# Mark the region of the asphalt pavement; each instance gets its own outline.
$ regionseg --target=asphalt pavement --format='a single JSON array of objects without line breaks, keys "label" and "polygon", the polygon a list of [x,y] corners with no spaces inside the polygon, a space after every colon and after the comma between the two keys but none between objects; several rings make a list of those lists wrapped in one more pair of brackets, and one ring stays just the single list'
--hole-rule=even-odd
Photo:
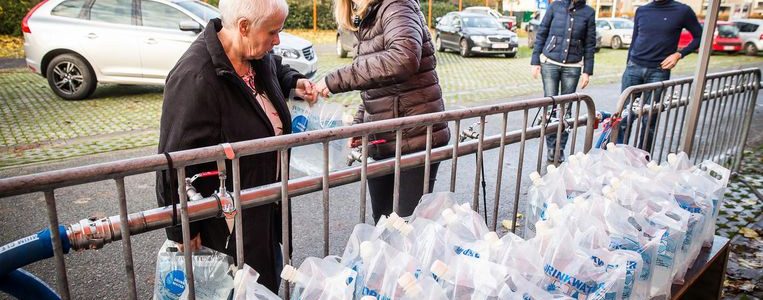
[{"label": "asphalt pavement", "polygon": [[[114,242],[99,250],[88,250],[66,255],[66,262],[73,299],[100,299],[123,298],[127,291],[120,242]],[[104,217],[118,214],[115,184],[112,180],[56,190],[60,223],[69,224],[90,216]],[[40,193],[0,199],[0,246],[28,235],[48,226],[44,197]],[[293,198],[295,264],[299,264],[306,256],[322,256],[323,250],[322,209],[321,192]],[[358,190],[360,185],[357,183],[331,189],[329,254],[341,255],[348,237],[359,218]],[[164,232],[160,230],[132,237],[139,298],[151,298],[154,280],[156,252],[164,240]],[[34,165],[0,171],[1,178],[129,158],[156,153],[152,147],[77,158],[59,162]],[[154,193],[154,173],[130,176],[125,179],[128,208],[131,212],[153,208],[156,204]],[[513,200],[516,175],[518,146],[510,146],[507,151],[501,195],[499,221],[510,217],[514,210]],[[463,202],[471,201],[474,188],[475,158],[471,155],[459,159],[456,190],[457,198]],[[582,91],[592,96],[599,110],[613,110],[620,90],[619,85],[593,86]],[[487,211],[492,212],[498,151],[494,150],[485,153],[485,172],[487,179]],[[31,264],[26,269],[50,283],[56,282],[53,259]],[[521,173],[525,177],[535,169],[538,145],[536,140],[527,142],[524,167]],[[434,191],[445,191],[449,189],[451,169],[450,160],[441,164]],[[500,132],[501,119],[489,119],[486,130],[488,135]],[[753,124],[763,124],[762,108],[763,96],[757,98],[758,110]],[[517,129],[521,124],[520,115],[511,114],[509,118],[510,129]],[[512,101],[541,96],[540,92],[536,94],[505,100]],[[582,151],[582,133],[578,137],[577,151]],[[369,201],[366,219],[371,222]],[[462,126],[471,124],[472,120],[462,121]],[[488,220],[493,220],[492,213],[488,213]],[[519,208],[524,207],[524,202],[519,202]],[[526,188],[522,188],[521,200]],[[0,299],[6,299],[6,295],[0,295]],[[452,105],[448,109],[460,108]],[[523,184],[528,182],[524,177]]]}]

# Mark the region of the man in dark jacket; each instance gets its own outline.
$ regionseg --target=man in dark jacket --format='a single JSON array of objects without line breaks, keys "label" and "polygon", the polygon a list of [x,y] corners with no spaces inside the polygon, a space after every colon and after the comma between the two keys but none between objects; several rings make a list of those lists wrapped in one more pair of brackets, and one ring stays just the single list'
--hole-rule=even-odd
[{"label": "man in dark jacket", "polygon": [[[159,153],[163,153],[234,142],[264,138],[290,133],[291,125],[290,115],[284,97],[296,88],[296,94],[312,101],[316,100],[312,83],[287,65],[282,65],[280,57],[268,53],[279,42],[278,34],[288,13],[288,7],[284,0],[260,0],[258,10],[247,9],[249,0],[224,0],[220,2],[221,19],[212,19],[170,73],[166,82],[160,129]],[[261,274],[258,281],[274,292],[278,292],[281,263],[276,259],[280,257],[281,221],[279,207],[273,203],[242,210],[244,262]],[[202,245],[235,257],[236,241],[224,219],[215,218],[191,223],[191,250]],[[279,181],[277,152],[240,157],[240,179],[242,190]],[[179,199],[168,180],[178,181],[165,171],[157,173],[157,199],[160,206],[170,205]],[[217,177],[197,179],[192,185],[205,197],[211,196],[220,186]],[[185,167],[187,176],[218,169],[215,162]],[[178,243],[183,243],[180,226],[167,229],[167,238]],[[232,191],[232,175],[227,177],[227,190]],[[229,162],[226,170],[232,170]]]},{"label": "man in dark jacket", "polygon": [[[622,78],[622,91],[631,86],[669,80],[670,76],[670,70],[675,67],[679,60],[693,52],[699,47],[702,29],[693,10],[688,5],[672,0],[656,0],[639,8],[635,13],[632,41],[628,55],[627,66]],[[654,129],[657,118],[647,116],[643,120],[639,147],[647,151],[651,150],[654,133]],[[693,38],[690,44],[680,51],[676,51],[681,33],[683,29],[689,30]],[[658,90],[654,93],[645,93],[640,97],[642,105],[652,103],[652,99],[659,99],[662,91]],[[629,118],[621,124],[621,131],[618,135],[618,143],[622,143],[624,137],[627,133],[623,134],[626,126],[636,118]],[[652,119],[651,124],[647,124],[647,119]]]}]

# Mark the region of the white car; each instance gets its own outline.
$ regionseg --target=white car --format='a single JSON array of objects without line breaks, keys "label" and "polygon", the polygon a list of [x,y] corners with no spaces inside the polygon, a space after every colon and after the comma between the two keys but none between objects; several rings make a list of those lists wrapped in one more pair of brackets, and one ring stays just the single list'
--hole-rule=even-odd
[{"label": "white car", "polygon": [[631,44],[634,25],[633,21],[621,18],[602,18],[596,20],[596,28],[601,34],[602,46],[606,47],[610,47],[613,49],[618,49],[629,46]]},{"label": "white car", "polygon": [[505,16],[493,9],[488,7],[480,6],[474,6],[472,7],[468,7],[462,10],[465,13],[469,13],[490,16],[496,19],[496,21],[505,27],[506,29],[513,30],[516,23],[516,17],[510,16]]},{"label": "white car", "polygon": [[742,41],[744,50],[747,55],[757,55],[759,51],[763,51],[763,20],[755,19],[739,19],[732,22],[739,28],[739,36]]},{"label": "white car", "polygon": [[[98,83],[147,84],[163,85],[169,72],[210,20],[220,16],[217,8],[197,0],[44,0],[29,12],[22,22],[26,63],[30,69],[46,78],[52,90],[63,99],[72,100],[84,99],[92,94]],[[312,44],[308,41],[282,32],[281,43],[273,52],[284,57],[284,63],[309,76],[315,73],[317,60]]]}]

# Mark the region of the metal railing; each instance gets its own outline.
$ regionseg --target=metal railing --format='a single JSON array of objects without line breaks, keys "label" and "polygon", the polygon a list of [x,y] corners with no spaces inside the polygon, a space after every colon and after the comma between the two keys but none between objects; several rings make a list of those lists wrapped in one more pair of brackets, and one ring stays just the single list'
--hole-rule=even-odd
[{"label": "metal railing", "polygon": [[693,117],[689,112],[688,104],[693,86],[693,78],[686,78],[628,87],[620,97],[614,118],[620,117],[620,130],[613,128],[611,140],[628,144],[650,152],[653,159],[659,162],[664,161],[669,153],[683,150],[681,144],[686,134],[686,123],[696,122],[694,145],[689,155],[695,163],[710,159],[736,172],[740,165],[744,146],[748,135],[760,83],[761,76],[758,68],[707,74],[707,84],[704,88],[700,114]]},{"label": "metal railing", "polygon": [[[122,248],[130,299],[137,297],[135,276],[132,255],[131,236],[172,226],[174,213],[180,216],[184,245],[190,242],[189,223],[222,215],[223,201],[233,201],[236,211],[279,201],[283,207],[289,207],[290,197],[321,191],[323,204],[323,254],[329,254],[329,188],[360,182],[359,204],[359,222],[366,222],[366,185],[367,179],[395,173],[393,207],[397,212],[401,171],[423,166],[425,175],[429,175],[432,163],[451,160],[450,190],[455,192],[459,157],[476,153],[476,166],[482,165],[485,151],[499,149],[495,186],[493,213],[492,228],[497,229],[506,150],[509,145],[518,145],[516,177],[514,183],[512,230],[516,228],[524,164],[533,160],[526,152],[528,141],[539,139],[534,170],[540,171],[543,164],[544,137],[555,132],[558,137],[565,131],[571,132],[570,153],[575,153],[577,143],[582,142],[584,152],[591,148],[596,114],[593,100],[585,94],[573,94],[550,98],[542,98],[462,109],[381,121],[331,129],[233,143],[175,152],[169,154],[178,179],[179,206],[176,212],[169,206],[128,214],[124,177],[168,169],[168,158],[162,154],[4,179],[0,179],[0,198],[43,191],[45,197],[54,250],[58,290],[63,299],[71,299],[62,243],[57,230],[59,225],[55,189],[107,180],[115,180],[119,205],[119,215],[99,219],[91,218],[66,226],[66,234],[74,250],[98,249],[111,242],[123,240]],[[201,163],[216,162],[222,180],[226,177],[225,160],[232,160],[233,193],[189,201],[185,167]],[[396,132],[397,141],[402,139],[404,129],[426,127],[427,133],[426,151],[402,154],[401,143],[396,143],[395,158],[372,162],[368,158],[369,135],[387,132]],[[241,189],[239,158],[269,152],[279,152],[281,181],[258,187]],[[289,179],[288,149],[309,144],[323,144],[323,176],[311,176]],[[353,137],[362,137],[361,166],[330,172],[328,161],[328,142]],[[432,144],[433,125],[448,122],[452,135],[450,144],[433,149]],[[239,269],[243,263],[243,234],[241,230],[241,212],[235,215],[236,254]],[[479,212],[479,182],[485,179],[478,168],[474,173],[473,208]],[[501,126],[498,134],[486,136],[487,118],[500,119]],[[282,209],[283,236],[290,237],[289,214],[288,209]],[[560,122],[548,117],[551,106],[559,108],[559,116],[566,116],[570,109],[572,116]],[[291,240],[284,238],[283,243],[284,264],[290,264]],[[192,272],[187,272],[190,300],[195,298]],[[537,126],[530,118],[530,111],[537,109],[542,113]],[[462,133],[461,123],[473,118],[479,121]],[[522,121],[517,128],[510,131],[509,115]],[[191,269],[190,251],[184,251],[186,269]],[[557,141],[554,162],[558,164],[560,145]],[[578,130],[585,130],[581,140]],[[423,190],[428,191],[428,183],[424,183]]]}]

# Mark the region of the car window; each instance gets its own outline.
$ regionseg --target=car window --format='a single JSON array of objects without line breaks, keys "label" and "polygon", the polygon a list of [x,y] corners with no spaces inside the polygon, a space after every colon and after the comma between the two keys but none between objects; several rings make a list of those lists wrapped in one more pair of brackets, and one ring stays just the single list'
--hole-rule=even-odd
[{"label": "car window", "polygon": [[85,3],[85,0],[69,0],[61,3],[52,9],[51,15],[74,18],[79,18],[81,14],[83,7]]},{"label": "car window", "polygon": [[118,24],[132,24],[132,0],[95,0],[90,9],[90,13],[89,14],[90,20]]},{"label": "car window", "polygon": [[147,0],[141,0],[141,8],[142,26],[179,30],[179,25],[181,21],[193,21],[193,19],[189,16],[177,9],[165,4]]},{"label": "car window", "polygon": [[596,21],[596,27],[600,29],[605,28],[607,24],[607,22],[605,21]]},{"label": "car window", "polygon": [[439,23],[440,26],[449,26],[453,18],[453,15],[447,15],[443,17],[442,18]]},{"label": "car window", "polygon": [[189,11],[193,14],[202,19],[207,24],[211,19],[220,17],[220,12],[214,7],[208,4],[198,1],[183,1],[179,2],[176,2],[176,4]]},{"label": "car window", "polygon": [[612,21],[612,22],[614,29],[633,29],[633,22],[627,21]]},{"label": "car window", "polygon": [[728,38],[738,37],[739,31],[739,30],[736,26],[726,24],[728,25],[719,25],[717,29],[719,37],[723,37]]},{"label": "car window", "polygon": [[501,28],[503,27],[492,18],[488,17],[464,17],[463,20],[465,27],[472,28]]}]

